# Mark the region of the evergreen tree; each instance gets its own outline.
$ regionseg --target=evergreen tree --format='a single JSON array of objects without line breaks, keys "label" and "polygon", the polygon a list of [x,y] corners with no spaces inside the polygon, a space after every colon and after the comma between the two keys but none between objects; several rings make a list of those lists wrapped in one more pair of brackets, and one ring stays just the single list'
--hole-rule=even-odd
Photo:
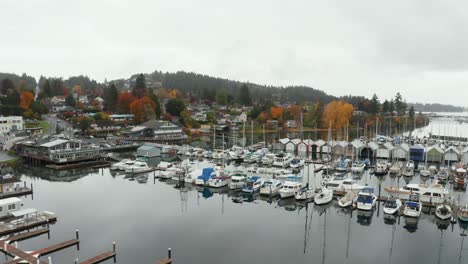
[{"label": "evergreen tree", "polygon": [[42,97],[40,98],[45,98],[49,97],[49,99],[52,95],[52,92],[49,80],[47,79],[46,79],[42,87],[40,96]]},{"label": "evergreen tree", "polygon": [[216,103],[219,105],[227,105],[228,103],[228,95],[225,89],[219,89],[216,93]]},{"label": "evergreen tree", "polygon": [[75,107],[76,103],[76,102],[72,94],[70,94],[66,97],[65,101],[66,105],[73,107]]},{"label": "evergreen tree", "polygon": [[104,89],[103,100],[104,98],[104,108],[105,110],[114,112],[116,109],[119,93],[114,83],[111,83],[109,86]]},{"label": "evergreen tree", "polygon": [[9,90],[13,90],[15,89],[15,85],[14,84],[10,79],[6,78],[7,79],[3,79],[0,84],[0,94],[3,95],[7,95],[7,94]]},{"label": "evergreen tree", "polygon": [[382,112],[384,113],[388,113],[389,111],[390,106],[388,105],[390,104],[388,100],[385,100],[383,104],[382,105]]},{"label": "evergreen tree", "polygon": [[395,109],[394,101],[392,98],[389,103],[389,111],[392,116],[393,116]]},{"label": "evergreen tree", "polygon": [[376,94],[374,94],[370,102],[370,113],[374,115],[378,114],[380,110],[380,102]]},{"label": "evergreen tree", "polygon": [[136,79],[135,85],[134,86],[132,90],[132,93],[135,97],[140,98],[146,95],[147,94],[147,90],[145,77],[143,74],[139,74]]},{"label": "evergreen tree", "polygon": [[404,102],[403,101],[402,95],[398,92],[395,96],[394,102],[395,106],[395,109],[398,115],[404,115],[406,111],[406,103]]},{"label": "evergreen tree", "polygon": [[154,92],[151,92],[150,97],[155,104],[154,115],[155,113],[155,119],[160,119],[161,113],[162,112],[160,103],[158,98]]},{"label": "evergreen tree", "polygon": [[179,116],[181,112],[185,110],[186,108],[185,104],[182,100],[178,99],[170,99],[166,104],[166,112],[167,112],[173,116]]},{"label": "evergreen tree", "polygon": [[410,119],[413,120],[415,116],[415,111],[414,106],[411,105],[409,109],[408,114]]},{"label": "evergreen tree", "polygon": [[239,101],[242,105],[249,106],[252,104],[252,99],[251,101],[249,87],[245,84],[244,83],[240,89],[239,97]]}]

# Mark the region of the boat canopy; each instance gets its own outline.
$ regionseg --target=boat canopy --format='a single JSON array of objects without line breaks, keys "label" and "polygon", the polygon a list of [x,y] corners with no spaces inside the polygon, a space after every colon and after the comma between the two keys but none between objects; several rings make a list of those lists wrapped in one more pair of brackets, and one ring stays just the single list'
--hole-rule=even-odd
[{"label": "boat canopy", "polygon": [[410,207],[419,207],[419,203],[417,202],[409,201],[405,203],[407,204],[406,205]]},{"label": "boat canopy", "polygon": [[202,175],[197,178],[199,179],[203,179],[201,180],[207,181],[211,178],[215,176],[215,174],[214,169],[210,167],[211,168],[204,168],[202,172]]},{"label": "boat canopy", "polygon": [[251,179],[250,177],[248,181],[251,182],[255,182],[261,178],[258,176],[252,176]]}]

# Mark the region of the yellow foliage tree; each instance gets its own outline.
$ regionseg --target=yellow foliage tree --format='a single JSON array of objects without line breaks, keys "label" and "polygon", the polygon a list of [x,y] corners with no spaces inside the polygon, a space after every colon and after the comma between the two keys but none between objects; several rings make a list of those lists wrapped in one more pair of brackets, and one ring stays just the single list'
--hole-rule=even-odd
[{"label": "yellow foliage tree", "polygon": [[323,114],[323,118],[322,118],[324,126],[327,127],[331,124],[331,128],[336,130],[344,127],[348,123],[352,116],[354,109],[352,105],[343,101],[337,101],[335,100],[326,105]]}]

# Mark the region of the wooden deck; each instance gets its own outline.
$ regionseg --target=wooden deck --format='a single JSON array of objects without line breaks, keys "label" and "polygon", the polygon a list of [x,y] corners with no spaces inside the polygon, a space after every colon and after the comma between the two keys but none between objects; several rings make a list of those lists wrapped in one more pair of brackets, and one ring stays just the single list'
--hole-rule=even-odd
[{"label": "wooden deck", "polygon": [[11,243],[13,242],[25,240],[34,237],[39,236],[43,234],[49,233],[50,230],[47,228],[43,228],[37,230],[23,233],[16,235],[11,236],[4,240],[4,242]]},{"label": "wooden deck", "polygon": [[66,241],[44,248],[37,250],[29,254],[40,257],[41,256],[47,255],[54,252],[79,244],[79,240],[77,239],[73,239]]},{"label": "wooden deck", "polygon": [[91,258],[82,262],[79,263],[81,264],[93,264],[102,262],[111,258],[115,258],[116,254],[114,251],[110,251],[106,252]]},{"label": "wooden deck", "polygon": [[29,263],[34,263],[34,264],[38,263],[43,264],[47,264],[47,262],[38,259],[38,258],[19,249],[2,241],[0,241],[0,250],[4,252],[12,257],[16,258],[12,260],[4,263],[5,264],[14,264],[19,263],[23,261],[27,261]]},{"label": "wooden deck", "polygon": [[21,187],[16,190],[12,192],[6,193],[5,194],[3,193],[0,194],[0,199],[3,199],[12,197],[16,197],[29,195],[33,193],[33,190],[30,188],[25,187]]},{"label": "wooden deck", "polygon": [[31,229],[35,227],[46,225],[51,223],[55,223],[57,221],[57,217],[54,215],[49,213],[43,212],[42,213],[38,213],[38,214],[37,218],[32,219],[28,219],[27,221],[16,222],[12,221],[6,222],[0,222],[0,236],[2,236],[23,231],[26,230]]}]

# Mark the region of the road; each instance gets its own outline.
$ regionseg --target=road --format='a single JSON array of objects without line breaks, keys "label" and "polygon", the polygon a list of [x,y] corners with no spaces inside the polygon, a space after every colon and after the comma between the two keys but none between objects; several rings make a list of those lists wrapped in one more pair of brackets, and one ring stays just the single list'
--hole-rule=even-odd
[{"label": "road", "polygon": [[50,132],[55,135],[56,129],[57,125],[58,126],[63,130],[60,132],[66,136],[71,137],[73,136],[73,128],[71,124],[66,121],[59,118],[54,114],[48,114],[42,116],[45,121],[49,122],[50,126]]}]

